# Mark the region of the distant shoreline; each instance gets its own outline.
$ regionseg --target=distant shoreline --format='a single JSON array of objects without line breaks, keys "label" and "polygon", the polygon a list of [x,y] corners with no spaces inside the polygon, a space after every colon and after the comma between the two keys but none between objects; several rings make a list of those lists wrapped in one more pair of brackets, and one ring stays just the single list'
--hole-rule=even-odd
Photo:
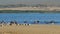
[{"label": "distant shoreline", "polygon": [[0,8],[0,10],[43,10],[45,9],[33,7],[17,7],[15,8]]},{"label": "distant shoreline", "polygon": [[37,10],[0,10],[0,13],[60,13],[60,11],[49,11]]},{"label": "distant shoreline", "polygon": [[37,10],[48,11],[60,11],[60,7],[17,7],[15,8],[0,8],[0,10]]}]

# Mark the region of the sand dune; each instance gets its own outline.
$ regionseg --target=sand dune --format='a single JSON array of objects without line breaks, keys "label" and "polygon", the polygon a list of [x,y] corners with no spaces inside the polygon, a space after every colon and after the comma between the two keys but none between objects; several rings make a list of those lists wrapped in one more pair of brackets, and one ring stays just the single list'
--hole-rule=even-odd
[{"label": "sand dune", "polygon": [[58,25],[40,25],[42,24],[38,25],[37,24],[35,25],[26,26],[22,25],[16,25],[18,26],[14,25],[11,25],[13,26],[8,25],[0,27],[0,34],[60,34],[60,26]]}]

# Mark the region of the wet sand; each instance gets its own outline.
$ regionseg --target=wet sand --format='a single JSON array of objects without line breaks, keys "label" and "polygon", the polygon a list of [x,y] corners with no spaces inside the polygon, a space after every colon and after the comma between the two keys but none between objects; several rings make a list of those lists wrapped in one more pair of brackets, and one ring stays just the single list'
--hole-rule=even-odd
[{"label": "wet sand", "polygon": [[60,34],[60,25],[53,25],[49,24],[51,25],[43,24],[36,24],[34,25],[35,24],[31,25],[27,26],[29,25],[24,26],[26,25],[19,25],[15,26],[17,25],[11,25],[13,26],[8,25],[0,27],[0,34]]}]

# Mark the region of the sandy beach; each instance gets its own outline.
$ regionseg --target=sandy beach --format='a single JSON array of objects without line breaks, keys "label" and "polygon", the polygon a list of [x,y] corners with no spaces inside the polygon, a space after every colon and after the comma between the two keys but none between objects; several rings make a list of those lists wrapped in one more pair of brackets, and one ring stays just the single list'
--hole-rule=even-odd
[{"label": "sandy beach", "polygon": [[60,11],[60,7],[18,7],[14,8],[0,8],[0,10],[38,10],[49,11],[56,11],[54,10],[59,11]]},{"label": "sandy beach", "polygon": [[49,24],[51,25],[47,24],[49,25],[45,24],[36,24],[34,25],[35,24],[27,26],[23,25],[11,25],[13,26],[8,25],[0,27],[0,34],[60,34],[60,25],[55,25]]},{"label": "sandy beach", "polygon": [[44,8],[40,8],[32,7],[17,7],[15,8],[0,8],[0,10],[46,10]]}]

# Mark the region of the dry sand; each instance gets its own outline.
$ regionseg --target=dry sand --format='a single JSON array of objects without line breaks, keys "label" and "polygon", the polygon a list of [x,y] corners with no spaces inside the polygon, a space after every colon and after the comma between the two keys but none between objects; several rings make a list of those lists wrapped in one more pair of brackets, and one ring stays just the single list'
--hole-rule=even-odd
[{"label": "dry sand", "polygon": [[40,25],[35,24],[35,25],[26,26],[22,25],[16,25],[18,26],[14,25],[10,26],[10,25],[0,27],[0,34],[60,34],[60,25],[47,25],[43,24],[45,25],[40,24]]}]

